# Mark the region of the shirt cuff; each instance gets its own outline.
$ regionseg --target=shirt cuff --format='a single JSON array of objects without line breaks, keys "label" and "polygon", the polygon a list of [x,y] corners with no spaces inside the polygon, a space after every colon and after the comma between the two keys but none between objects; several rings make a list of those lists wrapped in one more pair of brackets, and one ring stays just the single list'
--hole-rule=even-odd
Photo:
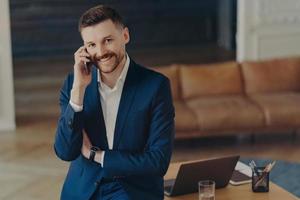
[{"label": "shirt cuff", "polygon": [[105,151],[101,151],[100,159],[101,157],[100,162],[100,163],[103,169],[104,163],[104,159]]},{"label": "shirt cuff", "polygon": [[74,103],[70,100],[69,103],[75,112],[81,112],[83,109],[83,105],[78,105]]}]

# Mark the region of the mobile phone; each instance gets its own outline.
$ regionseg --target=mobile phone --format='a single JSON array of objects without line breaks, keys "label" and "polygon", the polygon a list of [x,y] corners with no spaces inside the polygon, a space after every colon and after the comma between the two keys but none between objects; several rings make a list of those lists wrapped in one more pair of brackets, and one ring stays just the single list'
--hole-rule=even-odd
[{"label": "mobile phone", "polygon": [[89,61],[91,62],[85,62],[85,69],[88,74],[92,73],[91,72],[91,70],[93,63],[94,62]]},{"label": "mobile phone", "polygon": [[[91,72],[91,70],[93,63],[91,60],[91,56],[87,58],[91,61],[83,63],[85,64],[85,70],[89,75]],[[88,53],[86,47],[85,49],[86,53]]]},{"label": "mobile phone", "polygon": [[244,184],[249,183],[252,181],[251,177],[244,173],[236,170],[234,170],[234,171],[231,178],[230,183],[232,185],[240,185]]}]

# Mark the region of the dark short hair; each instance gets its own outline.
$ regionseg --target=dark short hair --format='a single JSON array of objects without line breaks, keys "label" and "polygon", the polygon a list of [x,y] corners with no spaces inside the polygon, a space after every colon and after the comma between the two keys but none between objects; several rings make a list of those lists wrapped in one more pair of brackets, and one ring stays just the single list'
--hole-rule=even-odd
[{"label": "dark short hair", "polygon": [[102,5],[98,5],[98,6],[93,7],[88,10],[80,17],[78,27],[79,32],[81,32],[82,28],[95,25],[109,19],[116,25],[118,25],[122,27],[126,26],[125,25],[123,22],[122,18],[116,10],[110,7]]}]

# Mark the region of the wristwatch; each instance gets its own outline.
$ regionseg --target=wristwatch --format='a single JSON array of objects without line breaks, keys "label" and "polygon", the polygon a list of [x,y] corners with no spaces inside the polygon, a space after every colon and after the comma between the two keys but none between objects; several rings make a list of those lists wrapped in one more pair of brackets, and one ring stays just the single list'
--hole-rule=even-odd
[{"label": "wristwatch", "polygon": [[95,146],[93,146],[90,148],[90,152],[89,159],[90,161],[94,161],[95,156],[97,151],[98,151],[101,149]]}]

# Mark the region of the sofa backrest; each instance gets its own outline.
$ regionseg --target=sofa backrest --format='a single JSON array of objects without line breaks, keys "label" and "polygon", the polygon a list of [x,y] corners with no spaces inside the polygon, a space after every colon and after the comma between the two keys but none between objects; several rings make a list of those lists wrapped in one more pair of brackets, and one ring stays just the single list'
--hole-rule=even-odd
[{"label": "sofa backrest", "polygon": [[276,92],[287,91],[295,91],[300,90],[300,58],[285,58],[283,59],[276,59],[264,61],[247,62],[243,62],[241,65],[245,86],[245,92],[249,94],[254,93]]},{"label": "sofa backrest", "polygon": [[177,100],[180,99],[180,94],[179,71],[180,70],[178,66],[178,65],[173,64],[175,65],[166,66],[154,67],[150,69],[152,69],[163,74],[164,75],[169,78],[171,86],[171,90],[173,98],[173,100]]},{"label": "sofa backrest", "polygon": [[242,84],[240,68],[237,62],[226,62],[225,63],[209,64],[181,65],[180,73],[181,81],[182,95],[183,99],[190,99],[195,97],[211,95],[234,94],[238,94],[243,92],[242,89],[243,88]]}]

